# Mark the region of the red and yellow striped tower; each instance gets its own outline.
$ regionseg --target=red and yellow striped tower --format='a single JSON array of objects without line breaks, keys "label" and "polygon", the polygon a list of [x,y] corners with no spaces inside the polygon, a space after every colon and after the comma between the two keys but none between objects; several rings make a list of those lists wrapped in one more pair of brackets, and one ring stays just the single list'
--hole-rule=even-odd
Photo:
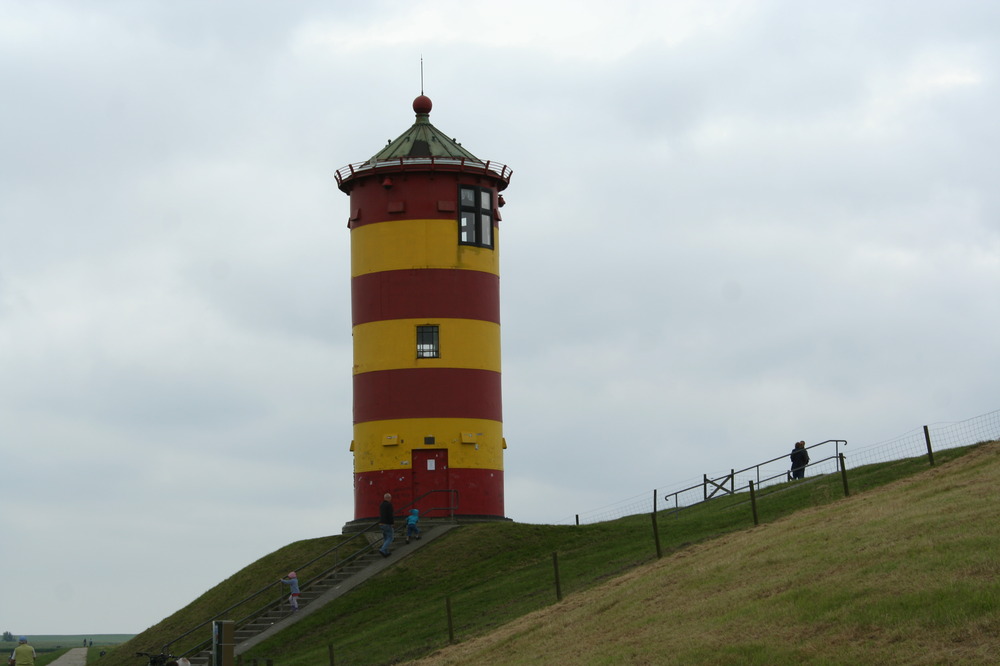
[{"label": "red and yellow striped tower", "polygon": [[412,104],[417,120],[408,130],[367,161],[341,168],[336,175],[339,188],[350,196],[354,423],[352,449],[354,456],[355,522],[376,518],[383,495],[391,492],[397,510],[414,502],[422,516],[454,516],[487,519],[504,517],[503,450],[499,294],[499,209],[512,172],[506,166],[479,159],[430,124],[431,100],[421,94]]}]

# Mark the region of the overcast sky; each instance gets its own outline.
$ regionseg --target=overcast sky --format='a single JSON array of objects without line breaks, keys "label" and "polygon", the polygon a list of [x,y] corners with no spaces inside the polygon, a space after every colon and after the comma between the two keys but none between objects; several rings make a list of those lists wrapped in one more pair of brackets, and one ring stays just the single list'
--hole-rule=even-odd
[{"label": "overcast sky", "polygon": [[966,419],[999,408],[1000,246],[999,4],[994,2],[753,2],[271,2],[0,0],[0,440],[4,483],[0,514],[1,629],[19,633],[139,633],[255,559],[293,541],[337,533],[353,516],[348,198],[335,187],[334,170],[370,157],[412,124],[422,55],[432,123],[478,156],[513,168],[501,229],[505,465],[507,516],[523,523],[571,522],[574,514],[786,453],[795,440],[847,439],[853,447],[884,440],[929,423]]}]

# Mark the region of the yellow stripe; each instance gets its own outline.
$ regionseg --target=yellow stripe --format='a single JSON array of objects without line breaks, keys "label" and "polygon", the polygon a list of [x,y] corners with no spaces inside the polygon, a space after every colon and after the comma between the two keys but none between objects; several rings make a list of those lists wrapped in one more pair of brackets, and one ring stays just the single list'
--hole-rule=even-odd
[{"label": "yellow stripe", "polygon": [[458,244],[457,220],[396,220],[364,225],[351,230],[351,277],[374,272],[420,268],[455,268],[481,271],[499,275],[499,251]]},{"label": "yellow stripe", "polygon": [[[381,470],[408,469],[412,465],[411,451],[415,449],[448,449],[448,467],[458,468],[502,470],[503,437],[501,422],[481,419],[397,419],[362,423],[354,426],[354,472],[359,473]],[[434,445],[424,445],[427,436],[432,436],[436,439]]]},{"label": "yellow stripe", "polygon": [[[353,328],[354,346],[354,374],[390,369],[442,367],[501,371],[500,346],[500,327],[497,323],[465,319],[397,319],[372,322],[358,325]],[[435,324],[439,325],[440,358],[416,358],[416,331],[417,325]]]}]

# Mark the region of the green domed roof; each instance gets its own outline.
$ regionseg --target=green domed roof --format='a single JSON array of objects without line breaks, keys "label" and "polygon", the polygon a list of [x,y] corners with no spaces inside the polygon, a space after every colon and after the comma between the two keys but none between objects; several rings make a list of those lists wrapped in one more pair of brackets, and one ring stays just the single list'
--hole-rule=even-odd
[{"label": "green domed roof", "polygon": [[367,161],[371,164],[409,158],[428,158],[435,157],[467,160],[482,163],[478,158],[464,148],[454,139],[448,137],[430,123],[429,114],[432,107],[431,99],[421,94],[413,101],[413,108],[416,114],[416,123]]}]

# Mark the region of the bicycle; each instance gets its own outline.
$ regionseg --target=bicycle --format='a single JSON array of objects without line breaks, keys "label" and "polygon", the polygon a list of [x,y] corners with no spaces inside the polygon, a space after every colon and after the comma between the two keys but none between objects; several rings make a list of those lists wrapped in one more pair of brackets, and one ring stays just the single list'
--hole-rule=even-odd
[{"label": "bicycle", "polygon": [[160,654],[156,654],[145,652],[136,652],[135,657],[144,657],[148,658],[147,666],[164,666],[169,661],[178,658],[173,655],[161,653]]}]

